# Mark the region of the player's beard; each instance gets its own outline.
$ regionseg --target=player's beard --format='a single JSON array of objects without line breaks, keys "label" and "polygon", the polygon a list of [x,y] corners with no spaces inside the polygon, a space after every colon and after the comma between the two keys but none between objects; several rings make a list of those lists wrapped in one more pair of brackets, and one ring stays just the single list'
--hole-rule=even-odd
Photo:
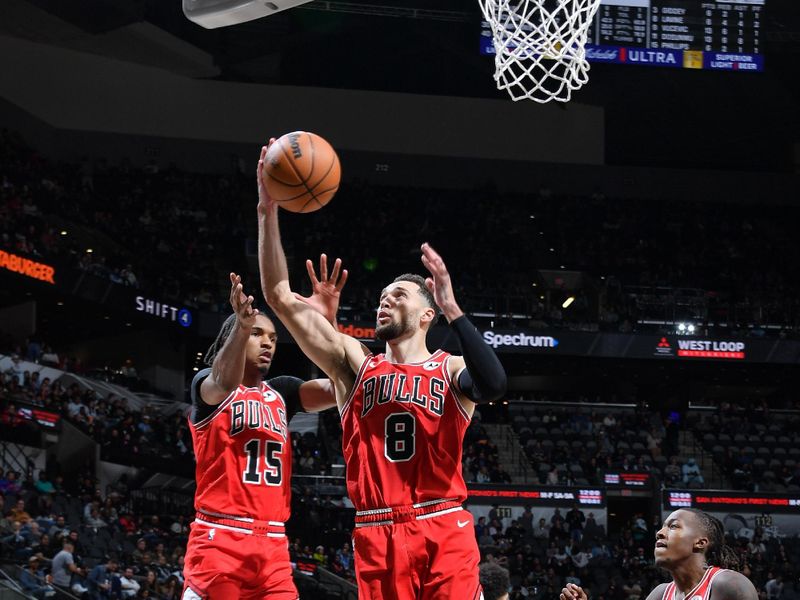
[{"label": "player's beard", "polygon": [[394,340],[409,332],[411,329],[410,319],[407,318],[399,322],[390,321],[389,323],[382,325],[378,324],[376,327],[375,334],[376,338],[382,341],[386,342]]}]

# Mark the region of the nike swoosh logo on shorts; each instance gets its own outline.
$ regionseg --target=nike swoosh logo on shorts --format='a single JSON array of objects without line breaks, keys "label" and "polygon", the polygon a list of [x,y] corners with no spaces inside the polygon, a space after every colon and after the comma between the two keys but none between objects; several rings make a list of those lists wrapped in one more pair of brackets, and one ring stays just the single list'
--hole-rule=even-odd
[{"label": "nike swoosh logo on shorts", "polygon": [[459,520],[458,522],[457,520],[457,526],[460,528],[462,528],[469,524],[469,521],[463,521],[463,522]]}]

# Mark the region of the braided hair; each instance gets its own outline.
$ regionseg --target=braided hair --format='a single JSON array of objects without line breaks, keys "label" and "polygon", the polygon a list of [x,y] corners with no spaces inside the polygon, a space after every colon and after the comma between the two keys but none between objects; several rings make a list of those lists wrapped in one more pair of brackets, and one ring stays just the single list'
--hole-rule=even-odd
[{"label": "braided hair", "polygon": [[706,562],[711,566],[715,566],[727,569],[739,570],[739,561],[738,557],[732,548],[725,544],[725,532],[723,524],[720,520],[709,514],[701,510],[694,508],[686,508],[685,510],[694,514],[709,540],[705,553]]},{"label": "braided hair", "polygon": [[237,314],[233,313],[226,318],[216,338],[207,351],[204,357],[204,363],[209,366],[212,366],[217,355],[224,345],[236,325],[237,318]]}]

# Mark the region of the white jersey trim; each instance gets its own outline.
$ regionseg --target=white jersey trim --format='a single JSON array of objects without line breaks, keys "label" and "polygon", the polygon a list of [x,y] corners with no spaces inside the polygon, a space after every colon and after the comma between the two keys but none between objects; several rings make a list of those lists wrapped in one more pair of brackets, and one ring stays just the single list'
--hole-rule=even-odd
[{"label": "white jersey trim", "polygon": [[372,354],[368,354],[364,359],[358,371],[350,392],[340,410],[340,418],[344,418],[345,414],[351,405],[353,399],[360,384],[368,364],[376,356]]},{"label": "white jersey trim", "polygon": [[417,516],[416,515],[416,520],[424,520],[455,512],[461,511],[464,509],[460,506],[455,507]]},{"label": "white jersey trim", "polygon": [[[253,531],[251,529],[243,528],[205,521],[196,517],[194,522],[208,527],[213,529],[216,528],[220,528],[237,532],[249,535],[253,535]],[[266,534],[267,537],[280,538],[285,537],[285,533],[270,532]]]},{"label": "white jersey trim", "polygon": [[211,528],[220,528],[238,532],[250,535],[254,534],[251,529],[237,527],[215,523],[210,522],[202,520],[203,519],[196,518],[194,522]]},{"label": "white jersey trim", "polygon": [[451,392],[457,406],[458,410],[467,423],[471,423],[471,418],[469,414],[463,406],[459,397],[459,392],[463,393],[458,385],[457,380],[460,375],[466,368],[466,365],[459,370],[455,378],[451,378],[449,371],[449,361],[452,355],[449,355],[446,360],[443,366],[444,368],[444,375],[448,384],[448,391]]}]

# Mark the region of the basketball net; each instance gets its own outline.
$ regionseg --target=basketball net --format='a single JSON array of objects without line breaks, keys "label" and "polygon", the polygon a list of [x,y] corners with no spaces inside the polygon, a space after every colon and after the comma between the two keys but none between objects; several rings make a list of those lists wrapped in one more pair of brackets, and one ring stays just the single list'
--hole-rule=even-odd
[{"label": "basketball net", "polygon": [[485,19],[490,23],[495,53],[495,79],[498,89],[507,91],[514,101],[529,99],[542,103],[552,101],[568,102],[573,91],[580,89],[588,80],[589,65],[585,48],[589,27],[602,0],[479,0]]}]

